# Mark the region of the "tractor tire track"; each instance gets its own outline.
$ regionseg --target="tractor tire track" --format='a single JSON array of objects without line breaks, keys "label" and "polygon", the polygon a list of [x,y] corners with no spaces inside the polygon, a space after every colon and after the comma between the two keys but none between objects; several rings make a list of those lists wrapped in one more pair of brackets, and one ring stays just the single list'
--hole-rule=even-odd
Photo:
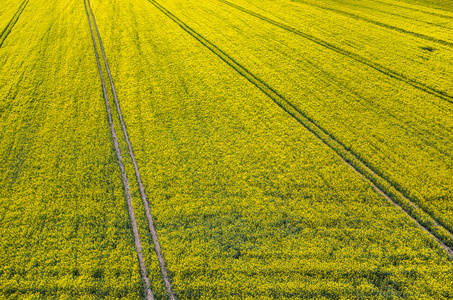
[{"label": "tractor tire track", "polygon": [[134,168],[136,178],[145,210],[145,212],[148,222],[148,227],[152,237],[159,263],[165,286],[167,294],[171,300],[177,300],[172,289],[168,272],[160,245],[158,239],[156,230],[153,221],[150,208],[141,178],[137,162],[136,161],[134,153],[123,118],[116,92],[111,74],[106,57],[101,37],[90,5],[90,1],[86,0],[90,11],[98,38],[105,65],[109,79],[111,88],[119,117],[121,126],[128,148],[129,152]]},{"label": "tractor tire track", "polygon": [[340,54],[348,57],[373,69],[390,77],[406,83],[420,90],[433,95],[451,103],[453,103],[453,96],[448,94],[445,92],[428,86],[415,80],[409,78],[404,75],[389,69],[364,57],[336,46],[328,42],[289,26],[277,21],[268,18],[230,2],[225,0],[217,0],[223,3],[271,24],[298,35],[315,43]]},{"label": "tractor tire track", "polygon": [[121,173],[122,181],[126,196],[129,214],[133,231],[135,246],[139,262],[142,279],[144,283],[144,291],[147,300],[154,300],[153,293],[150,287],[150,285],[142,252],[142,248],[134,210],[132,204],[132,199],[129,184],[122,157],[111,113],[111,109],[108,97],[99,57],[94,34],[90,18],[87,7],[87,0],[84,0],[85,10],[87,15],[91,33],[99,74],[100,74],[104,98],[108,116],[108,120],[112,136],[116,154]]},{"label": "tractor tire track", "polygon": [[[297,2],[303,3],[307,5],[319,8],[339,14],[358,20],[364,21],[378,26],[396,31],[402,33],[406,34],[429,41],[445,45],[446,46],[453,47],[453,42],[451,42],[436,38],[423,34],[407,30],[380,22],[364,17],[351,13],[341,10],[320,5],[307,2],[300,0]],[[382,12],[384,13],[394,15],[394,14],[386,12]],[[220,0],[218,1],[225,2]],[[403,17],[405,16],[400,16]],[[432,25],[434,24],[429,24]]]},{"label": "tractor tire track", "polygon": [[417,224],[423,227],[423,230],[433,237],[448,254],[453,257],[453,235],[433,218],[421,209],[408,198],[393,185],[360,160],[356,154],[349,150],[331,134],[321,127],[268,85],[262,81],[216,46],[199,34],[157,2],[153,0],[147,0],[153,5],[188,33],[240,74],[253,84],[270,98],[280,107],[295,119],[319,140],[338,154],[345,163],[361,176],[375,189],[394,205],[404,210],[411,219]]},{"label": "tractor tire track", "polygon": [[390,6],[392,6],[406,9],[431,15],[443,18],[449,19],[453,19],[453,16],[441,14],[439,13],[431,12],[420,9],[410,7],[396,4],[391,3],[382,1],[374,0],[372,0],[372,1]]},{"label": "tractor tire track", "polygon": [[27,5],[29,1],[30,0],[24,0],[6,27],[5,27],[0,35],[0,48],[2,47],[3,43],[10,33],[17,22],[20,16]]}]

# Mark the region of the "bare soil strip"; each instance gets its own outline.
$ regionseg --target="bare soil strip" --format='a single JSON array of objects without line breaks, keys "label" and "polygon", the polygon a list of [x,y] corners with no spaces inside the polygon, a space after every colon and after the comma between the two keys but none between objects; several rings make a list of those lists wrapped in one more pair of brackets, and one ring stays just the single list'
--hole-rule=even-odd
[{"label": "bare soil strip", "polygon": [[90,28],[98,69],[101,79],[104,97],[108,115],[108,119],[114,144],[116,154],[121,173],[124,188],[126,196],[129,214],[133,231],[136,250],[138,256],[141,274],[144,284],[144,290],[147,300],[154,300],[153,293],[151,290],[143,257],[141,244],[137,225],[135,217],[135,213],[132,204],[132,199],[128,181],[120,150],[117,136],[112,118],[110,105],[108,99],[106,87],[99,59],[98,52],[96,45],[96,42],[91,23],[90,16],[88,12],[86,0],[84,0],[85,8]]},{"label": "bare soil strip", "polygon": [[321,39],[315,37],[306,33],[277,21],[268,18],[230,2],[225,0],[217,0],[223,3],[262,20],[305,38],[326,48],[348,57],[352,59],[376,70],[390,77],[404,82],[416,88],[440,98],[453,104],[453,96],[441,91],[409,78],[404,75],[389,69],[364,57],[344,49],[340,48]]},{"label": "bare soil strip", "polygon": [[418,225],[422,226],[424,230],[430,232],[431,235],[449,255],[453,255],[453,235],[433,218],[407,198],[393,185],[379,175],[369,167],[325,130],[300,111],[291,103],[241,65],[235,61],[219,48],[196,32],[154,0],[147,0],[181,27],[184,30],[191,35],[230,66],[252,83],[274,101],[274,102],[295,119],[323,143],[336,152],[347,165],[353,169],[369,182],[375,189],[394,205],[399,207],[406,212],[409,217]]},{"label": "bare soil strip", "polygon": [[29,1],[30,0],[24,0],[8,24],[4,29],[0,35],[0,47],[1,47],[4,41],[10,33],[12,30],[12,29],[17,22],[20,16],[27,5]]},{"label": "bare soil strip", "polygon": [[124,135],[128,146],[129,153],[131,157],[133,164],[137,181],[139,186],[141,197],[144,205],[146,217],[147,217],[149,230],[151,234],[155,248],[159,263],[165,286],[167,294],[171,300],[175,300],[176,298],[172,289],[171,284],[162,251],[158,239],[157,234],[150,211],[150,208],[140,174],[133,150],[122,115],[122,114],[117,96],[113,81],[106,57],[100,34],[92,11],[90,5],[90,1],[87,0],[90,11],[92,16],[105,64],[114,98],[122,129]]}]

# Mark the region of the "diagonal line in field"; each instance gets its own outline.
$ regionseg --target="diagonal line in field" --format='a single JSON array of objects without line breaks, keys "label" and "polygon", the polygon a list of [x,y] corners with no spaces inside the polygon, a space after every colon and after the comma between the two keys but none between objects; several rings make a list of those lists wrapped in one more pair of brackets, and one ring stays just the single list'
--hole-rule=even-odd
[{"label": "diagonal line in field", "polygon": [[453,19],[453,16],[437,13],[424,10],[411,7],[407,6],[399,5],[388,2],[380,1],[376,0],[372,0],[372,1],[390,6],[393,6],[402,8],[419,12],[431,15],[436,16],[443,18],[449,19]]},{"label": "diagonal line in field", "polygon": [[30,0],[24,0],[8,24],[4,29],[0,35],[0,48],[5,40],[12,30],[13,26],[14,27],[23,11],[27,5],[29,1]]},{"label": "diagonal line in field", "polygon": [[315,43],[333,51],[348,57],[356,61],[374,69],[390,77],[406,83],[418,89],[438,97],[453,104],[453,97],[445,92],[441,91],[409,78],[404,75],[385,67],[366,58],[354,53],[336,46],[328,42],[303,32],[297,29],[280,22],[271,19],[237,5],[225,0],[217,0],[223,3],[239,10],[250,15],[288,31],[298,35]]},{"label": "diagonal line in field", "polygon": [[[153,294],[151,290],[142,252],[142,248],[141,244],[134,210],[132,204],[132,199],[127,176],[123,162],[118,140],[113,121],[105,83],[100,63],[96,42],[91,23],[90,16],[87,7],[87,1],[89,5],[89,0],[84,0],[85,10],[87,15],[91,33],[98,69],[101,79],[104,97],[108,116],[108,120],[114,144],[116,154],[121,173],[122,179],[127,201],[128,209],[134,236],[135,246],[139,261],[141,275],[144,282],[144,289],[147,300],[154,300]],[[90,8],[91,13],[92,15],[91,6]],[[94,15],[93,20],[94,22]]]},{"label": "diagonal line in field", "polygon": [[[414,36],[418,38],[425,39],[425,40],[441,44],[451,47],[453,47],[453,43],[451,42],[440,39],[434,37],[419,33],[411,31],[405,30],[405,29],[390,25],[380,22],[364,17],[351,13],[338,9],[332,8],[317,4],[307,2],[300,0],[298,2],[311,6],[312,6],[344,15],[354,19],[364,21],[378,26],[396,31],[402,33]],[[225,3],[228,1],[218,0]]]},{"label": "diagonal line in field", "polygon": [[272,88],[234,60],[223,51],[192,29],[178,18],[154,0],[147,0],[152,4],[189,34],[196,39],[226,63],[258,88],[269,97],[280,107],[296,120],[310,132],[321,142],[337,153],[343,161],[363,178],[376,190],[395,206],[399,208],[412,220],[427,233],[440,244],[441,247],[451,256],[453,256],[453,235],[433,218],[421,209],[409,199],[405,197],[402,193],[389,182],[376,173],[372,168],[368,166],[342,144],[338,141],[329,133],[318,125]]},{"label": "diagonal line in field", "polygon": [[87,0],[93,21],[97,34],[105,65],[109,79],[119,117],[122,130],[126,140],[134,168],[136,177],[144,207],[146,216],[148,221],[148,227],[152,237],[159,263],[165,286],[167,294],[171,300],[175,300],[176,298],[172,289],[171,284],[163,255],[158,239],[156,230],[153,221],[149,205],[140,174],[137,162],[136,161],[134,153],[123,118],[119,103],[113,81],[106,57],[102,41],[95,19],[93,12],[92,12],[89,0]]}]

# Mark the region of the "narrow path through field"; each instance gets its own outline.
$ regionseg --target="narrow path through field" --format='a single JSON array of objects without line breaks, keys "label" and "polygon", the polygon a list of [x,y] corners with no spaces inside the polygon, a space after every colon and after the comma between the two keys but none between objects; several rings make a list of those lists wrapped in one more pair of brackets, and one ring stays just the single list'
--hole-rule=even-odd
[{"label": "narrow path through field", "polygon": [[[139,170],[134,153],[123,118],[113,81],[111,73],[109,68],[101,38],[94,15],[91,8],[89,0],[86,0],[91,14],[97,35],[102,54],[109,79],[111,88],[114,98],[122,129],[124,135],[128,146],[129,153],[131,157],[135,172],[136,177],[148,222],[148,226],[152,237],[159,263],[165,286],[167,294],[171,300],[175,300],[176,299],[174,294],[166,267],[161,248],[158,239],[157,234],[150,211],[150,208],[141,178]],[[105,90],[104,81],[102,78],[104,91],[104,96],[107,97]],[[149,281],[146,286],[149,290]],[[109,113],[109,118],[111,118],[110,111]],[[112,122],[110,126],[114,126]],[[101,73],[100,66],[99,69]]]},{"label": "narrow path through field", "polygon": [[[98,51],[96,46],[96,42],[92,27],[89,13],[87,7],[87,1],[89,7],[89,0],[88,0],[84,0],[85,9],[87,15],[91,33],[98,69],[101,79],[104,97],[108,115],[108,119],[114,144],[116,154],[121,172],[122,180],[126,196],[129,214],[133,231],[136,250],[138,256],[141,274],[145,287],[144,285],[145,294],[148,300],[154,300],[153,294],[150,288],[150,285],[143,257],[141,244],[136,220],[134,210],[132,206],[132,199],[129,186],[129,182],[126,173],[119,145],[118,140],[113,121],[105,83],[99,59]],[[90,6],[90,10],[94,22],[94,18]]]},{"label": "narrow path through field", "polygon": [[436,96],[453,104],[453,96],[441,91],[409,78],[404,75],[389,69],[383,66],[357,54],[336,46],[328,42],[311,35],[303,32],[295,28],[269,18],[225,0],[217,0],[223,3],[239,10],[250,15],[288,31],[303,37],[330,50],[331,50],[343,55],[374,69],[390,77],[404,82],[416,88],[428,93]]},{"label": "narrow path through field", "polygon": [[4,29],[0,35],[0,47],[2,47],[3,43],[12,30],[13,26],[14,27],[23,11],[27,5],[29,1],[30,0],[24,0],[12,18],[8,24]]},{"label": "narrow path through field", "polygon": [[333,150],[340,156],[342,160],[352,168],[366,180],[381,194],[394,205],[400,208],[416,223],[432,236],[450,256],[453,255],[453,235],[433,218],[421,209],[409,199],[402,194],[394,185],[383,178],[359,159],[357,155],[346,149],[344,145],[338,141],[329,133],[318,125],[299,110],[289,101],[238,63],[215,45],[199,34],[154,0],[147,0],[176,23],[184,30],[196,39],[248,80],[273,100],[278,105],[314,135],[323,143]]}]

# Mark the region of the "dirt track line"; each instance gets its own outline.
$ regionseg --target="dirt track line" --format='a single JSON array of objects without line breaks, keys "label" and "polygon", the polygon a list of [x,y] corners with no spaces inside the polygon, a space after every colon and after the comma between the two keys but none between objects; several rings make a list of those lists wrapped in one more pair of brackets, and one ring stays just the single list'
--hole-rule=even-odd
[{"label": "dirt track line", "polygon": [[10,33],[17,22],[20,16],[27,5],[29,1],[30,0],[24,0],[8,24],[4,29],[0,35],[0,47],[1,47],[4,41]]},{"label": "dirt track line", "polygon": [[344,49],[340,48],[321,39],[320,39],[277,21],[268,18],[230,2],[225,0],[217,0],[223,3],[246,13],[267,22],[290,32],[294,33],[326,48],[348,57],[352,59],[376,70],[390,77],[404,82],[416,88],[440,98],[453,104],[453,96],[450,95],[444,92],[428,86],[415,80],[409,78],[404,75],[391,70],[364,57]]},{"label": "dirt track line", "polygon": [[344,162],[358,173],[380,193],[384,195],[386,199],[406,212],[409,217],[431,234],[440,245],[449,255],[453,255],[453,236],[449,231],[439,224],[429,215],[407,198],[390,183],[379,175],[369,167],[330,134],[299,110],[291,103],[241,65],[212,43],[203,37],[154,0],[147,0],[181,27],[184,30],[196,39],[226,63],[258,88],[274,101],[281,108],[294,118],[320,141],[337,153]]},{"label": "dirt track line", "polygon": [[113,81],[106,57],[100,34],[92,11],[89,0],[87,0],[90,11],[92,16],[105,64],[114,98],[123,133],[128,146],[129,153],[131,157],[140,191],[141,196],[145,210],[146,218],[147,216],[149,230],[151,234],[155,248],[163,278],[166,290],[170,300],[175,300],[176,298],[172,289],[171,284],[162,251],[158,239],[156,230],[153,221],[150,208],[141,178],[137,162],[136,161],[134,153],[123,118]]},{"label": "dirt track line", "polygon": [[101,79],[104,97],[107,110],[109,124],[114,144],[116,154],[121,173],[124,188],[126,196],[129,214],[133,231],[136,250],[138,257],[142,279],[144,282],[144,290],[147,300],[154,300],[153,293],[150,287],[150,285],[142,252],[142,248],[137,225],[135,217],[135,213],[132,204],[132,199],[129,186],[129,182],[127,177],[120,150],[118,140],[113,121],[105,83],[101,67],[95,38],[92,27],[86,3],[90,0],[84,0],[85,9],[87,15],[91,33],[98,69]]},{"label": "dirt track line", "polygon": [[[302,3],[319,8],[330,11],[347,16],[351,18],[367,22],[378,26],[396,31],[402,33],[414,36],[415,37],[427,40],[433,42],[445,45],[453,48],[453,43],[451,42],[436,38],[423,34],[407,30],[380,22],[364,17],[351,13],[338,9],[328,7],[312,3],[307,2],[300,0],[298,0],[298,3]],[[384,12],[385,13],[393,15],[392,13]],[[220,0],[218,1],[225,2]],[[400,16],[403,17],[405,16]]]}]

